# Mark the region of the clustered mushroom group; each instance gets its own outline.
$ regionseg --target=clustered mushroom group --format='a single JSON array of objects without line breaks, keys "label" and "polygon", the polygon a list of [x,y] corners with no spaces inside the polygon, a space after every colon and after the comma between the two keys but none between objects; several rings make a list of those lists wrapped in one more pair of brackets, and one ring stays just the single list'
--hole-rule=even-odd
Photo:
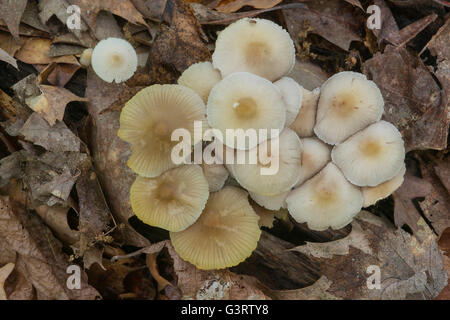
[{"label": "clustered mushroom group", "polygon": [[[401,134],[393,125],[381,119],[384,106],[383,98],[377,86],[362,74],[351,72],[341,72],[328,79],[321,87],[311,91],[305,89],[288,75],[295,63],[295,48],[289,34],[278,25],[268,20],[252,18],[245,18],[231,24],[219,34],[211,62],[203,62],[192,65],[180,77],[176,85],[153,85],[140,91],[126,104],[121,113],[119,136],[132,146],[128,166],[139,175],[130,190],[130,202],[135,215],[144,223],[169,230],[173,247],[181,258],[203,269],[218,269],[235,266],[250,256],[260,237],[259,217],[249,202],[248,195],[259,205],[270,210],[285,208],[298,223],[306,223],[311,230],[339,229],[348,224],[362,209],[388,196],[402,184],[405,171],[404,161],[405,151]],[[176,165],[171,158],[172,149],[178,142],[171,140],[171,133],[178,128],[185,128],[191,133],[193,146],[203,141],[194,135],[194,121],[201,121],[203,128],[214,127],[225,134],[225,129],[279,129],[280,135],[270,138],[259,137],[257,145],[246,144],[241,146],[245,153],[262,148],[276,140],[279,147],[277,172],[272,175],[262,175],[260,170],[266,163],[186,164]],[[229,175],[241,186],[228,186]],[[224,139],[224,150],[235,146]],[[112,57],[110,63],[118,62]],[[93,60],[97,57],[94,49]]]}]

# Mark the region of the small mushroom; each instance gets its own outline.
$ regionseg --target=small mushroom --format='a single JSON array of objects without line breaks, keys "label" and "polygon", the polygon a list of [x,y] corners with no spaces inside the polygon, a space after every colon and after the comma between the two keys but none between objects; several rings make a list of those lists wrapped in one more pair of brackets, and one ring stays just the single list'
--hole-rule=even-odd
[{"label": "small mushroom", "polygon": [[306,137],[310,137],[314,135],[314,129],[316,118],[316,114],[318,101],[320,96],[320,88],[317,88],[312,91],[303,88],[302,101],[302,106],[297,115],[294,121],[290,126],[301,138]]},{"label": "small mushroom", "polygon": [[326,166],[327,163],[331,161],[331,150],[330,146],[321,141],[315,137],[311,137],[302,139],[303,147],[301,168],[302,166],[301,176],[296,186],[300,186],[303,182],[309,179]]},{"label": "small mushroom", "polygon": [[80,57],[80,64],[85,68],[89,67],[91,64],[91,62],[93,50],[92,48],[88,48],[83,51]]},{"label": "small mushroom", "polygon": [[132,77],[137,69],[138,61],[136,52],[128,41],[118,38],[107,38],[109,39],[102,40],[96,45],[92,53],[92,60],[91,60],[93,69],[98,76],[103,80],[110,83],[114,81],[118,83],[125,81]]},{"label": "small mushroom", "polygon": [[[232,164],[232,171],[235,178],[239,184],[249,191],[257,194],[271,196],[280,194],[290,190],[299,180],[301,173],[301,164],[302,142],[295,132],[288,128],[285,128],[278,138],[266,141],[257,146],[257,150],[250,150],[246,151],[245,160],[245,164]],[[268,169],[272,166],[278,169],[274,174],[262,174],[263,169]],[[250,163],[252,151],[258,155],[256,164]],[[278,146],[278,154],[272,154],[271,151],[273,142]],[[264,159],[265,153],[269,159]]]},{"label": "small mushroom", "polygon": [[355,133],[375,122],[380,120],[384,109],[384,101],[381,93],[378,87],[373,81],[367,80],[363,74],[348,71],[336,74],[328,79],[322,86],[318,106],[314,131],[317,136],[323,141],[329,144],[337,144],[342,142]]},{"label": "small mushroom", "polygon": [[404,180],[404,177],[406,170],[405,164],[403,166],[399,173],[393,178],[389,180],[374,187],[363,187],[362,190],[364,201],[363,207],[368,207],[375,204],[378,201],[387,197],[396,191],[402,184]]},{"label": "small mushroom", "polygon": [[192,89],[179,85],[153,85],[142,90],[126,103],[120,115],[120,126],[118,134],[121,139],[131,144],[131,155],[127,164],[134,171],[140,175],[147,177],[154,177],[171,168],[176,166],[171,157],[171,153],[174,146],[180,142],[171,140],[171,134],[176,129],[183,128],[189,131],[192,139],[191,146],[199,142],[194,140],[194,121],[202,121],[206,127],[205,106],[202,100]]},{"label": "small mushroom", "polygon": [[379,121],[352,136],[344,142],[334,147],[331,156],[333,161],[342,171],[347,179],[352,183],[358,186],[368,186],[373,187],[391,179],[398,174],[404,164],[405,154],[404,142],[400,133],[395,126],[388,122],[384,121]]},{"label": "small mushroom", "polygon": [[285,208],[286,206],[285,200],[290,191],[291,190],[275,195],[271,196],[256,194],[258,193],[249,192],[250,197],[259,205],[269,210],[280,210],[281,208]]},{"label": "small mushroom", "polygon": [[130,201],[133,211],[140,220],[149,225],[154,226],[176,232],[184,230],[190,226],[197,220],[205,206],[209,195],[208,184],[204,176],[201,168],[197,165],[184,165],[179,167],[172,169],[155,178],[147,178],[138,176],[130,190]]},{"label": "small mushroom", "polygon": [[[230,75],[221,81],[212,89],[208,99],[207,114],[208,121],[210,126],[221,131],[223,136],[224,144],[232,148],[243,149],[249,149],[254,147],[259,143],[269,138],[272,129],[282,130],[285,124],[286,113],[286,109],[279,90],[275,85],[269,81],[256,75],[245,72],[239,72]],[[241,129],[245,131],[250,128],[256,135],[257,139],[246,139],[245,145],[241,146],[237,145],[235,138],[226,138],[226,129]],[[265,136],[260,134],[259,129],[266,129],[268,134]]]},{"label": "small mushroom", "polygon": [[221,80],[221,76],[219,71],[214,68],[211,62],[200,62],[192,65],[182,73],[178,80],[178,84],[183,85],[192,89],[202,98],[205,103],[207,103],[208,97],[212,88]]},{"label": "small mushroom", "polygon": [[215,192],[220,190],[224,185],[227,179],[228,179],[229,173],[226,167],[222,164],[210,164],[202,163],[202,167],[205,177],[208,182],[210,192]]},{"label": "small mushroom", "polygon": [[274,83],[280,90],[284,102],[286,107],[286,126],[290,126],[296,118],[302,106],[302,102],[303,90],[301,86],[293,79],[289,77],[284,77]]},{"label": "small mushroom", "polygon": [[342,173],[331,161],[329,164],[316,175],[302,185],[291,192],[286,199],[287,207],[290,214],[298,223],[307,223],[309,229],[320,231],[326,230],[329,226],[333,229],[339,229],[350,223],[353,218],[360,212],[363,204],[363,198],[360,189],[347,181]]},{"label": "small mushroom", "polygon": [[224,77],[236,72],[249,72],[260,76],[272,81],[279,79],[290,72],[294,65],[295,61],[295,48],[292,40],[287,32],[280,26],[269,20],[253,18],[243,18],[231,24],[219,33],[216,43],[216,47],[212,57],[214,67],[220,70],[223,77]]},{"label": "small mushroom", "polygon": [[247,194],[244,190],[234,187],[227,186],[219,191],[211,194],[204,210],[199,219],[191,226],[185,230],[180,232],[170,232],[170,238],[175,250],[183,260],[187,261],[193,264],[198,268],[207,270],[228,268],[236,265],[248,258],[255,249],[261,233],[258,223],[259,218],[248,202]]}]

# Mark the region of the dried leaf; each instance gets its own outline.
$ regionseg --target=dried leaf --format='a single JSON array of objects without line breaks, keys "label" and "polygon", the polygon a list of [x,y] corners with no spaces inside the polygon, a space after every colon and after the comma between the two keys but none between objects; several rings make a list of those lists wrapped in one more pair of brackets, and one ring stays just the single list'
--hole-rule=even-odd
[{"label": "dried leaf", "polygon": [[271,8],[280,3],[283,0],[220,0],[215,7],[216,11],[227,13],[231,13],[237,11],[245,6],[250,6],[259,9],[264,9]]},{"label": "dried leaf", "polygon": [[9,263],[4,266],[0,268],[0,300],[7,300],[7,296],[4,288],[5,282],[6,280],[13,270],[15,266],[14,263]]},{"label": "dried leaf", "polygon": [[392,34],[396,34],[399,30],[397,23],[394,18],[390,9],[386,4],[385,0],[374,0],[374,5],[377,5],[380,9],[380,18],[381,24],[380,29],[373,29],[372,31],[376,36],[378,41],[378,45],[380,45]]},{"label": "dried leaf", "polygon": [[297,59],[293,69],[288,76],[295,80],[306,89],[311,91],[320,86],[327,80],[328,76],[319,66],[309,62],[303,62]]},{"label": "dried leaf", "polygon": [[52,127],[37,113],[33,113],[24,125],[20,131],[20,134],[24,136],[26,140],[27,140],[43,147],[48,151],[59,152],[70,151],[75,152],[80,151],[80,141],[64,123],[59,121]]},{"label": "dried leaf", "polygon": [[17,61],[5,51],[4,50],[0,48],[0,60],[5,62],[13,66],[17,69],[18,69]]},{"label": "dried leaf", "polygon": [[[42,23],[45,25],[52,16],[56,16],[59,21],[65,26],[71,14],[67,10],[70,4],[67,0],[39,0],[39,17]],[[77,37],[80,37],[82,32],[88,29],[85,22],[81,20],[80,30],[75,29],[70,31],[77,35]]]},{"label": "dried leaf", "polygon": [[408,42],[414,38],[431,23],[436,20],[438,16],[434,13],[423,18],[412,23],[398,31],[388,34],[386,40],[392,44],[396,46],[404,46]]},{"label": "dried leaf", "polygon": [[[395,230],[386,219],[380,218],[363,210],[352,223],[352,231],[348,237],[327,243],[311,243],[291,249],[307,255],[320,263],[320,272],[328,281],[322,287],[324,288],[323,297],[330,295],[334,298],[353,299],[429,299],[438,295],[447,283],[447,278],[437,244],[435,236],[422,219],[419,224],[423,226],[420,233],[415,237],[400,229]],[[367,278],[373,273],[367,270],[369,266],[376,266],[380,268],[381,274],[380,288],[369,289],[367,284],[371,280]]]},{"label": "dried leaf", "polygon": [[160,292],[166,288],[167,286],[171,286],[172,284],[167,280],[162,277],[159,273],[156,259],[157,255],[158,254],[147,254],[146,261],[147,266],[153,278],[154,278],[158,285],[158,292]]},{"label": "dried leaf", "polygon": [[406,151],[421,149],[445,149],[447,144],[447,136],[449,127],[448,106],[437,83],[418,57],[413,55],[401,47],[387,46],[384,52],[375,54],[373,58],[364,62],[364,71],[379,87],[385,100],[384,119],[394,124],[401,132],[405,141]]},{"label": "dried leaf", "polygon": [[90,269],[92,265],[96,263],[97,264],[104,270],[106,270],[106,269],[103,265],[103,249],[101,249],[95,246],[91,246],[83,255],[83,264],[86,269]]},{"label": "dried leaf", "polygon": [[0,0],[0,18],[4,20],[10,31],[16,40],[19,40],[19,27],[22,15],[24,13],[28,0]]}]

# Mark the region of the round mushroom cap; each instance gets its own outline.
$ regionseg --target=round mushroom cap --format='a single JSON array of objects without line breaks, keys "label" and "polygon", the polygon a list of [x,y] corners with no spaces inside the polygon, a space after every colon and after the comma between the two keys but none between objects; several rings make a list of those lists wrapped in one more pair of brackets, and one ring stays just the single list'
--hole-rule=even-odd
[{"label": "round mushroom cap", "polygon": [[247,259],[256,248],[261,232],[258,225],[259,218],[249,203],[247,198],[247,194],[244,190],[234,187],[227,186],[219,191],[211,194],[204,210],[199,219],[191,226],[185,230],[180,232],[170,232],[170,238],[175,250],[183,260],[187,261],[193,264],[198,268],[207,270],[228,268],[236,265]]},{"label": "round mushroom cap", "polygon": [[[273,83],[261,77],[245,72],[238,72],[230,75],[221,81],[212,89],[208,99],[207,114],[208,121],[210,126],[221,131],[223,135],[224,144],[232,148],[241,149],[249,149],[255,147],[258,143],[270,138],[271,129],[276,129],[280,132],[284,128],[286,115],[286,109],[279,90]],[[233,138],[226,139],[226,129],[241,129],[245,131],[251,128],[251,132],[256,134],[257,139],[245,139],[245,145],[238,145],[237,140]],[[267,135],[261,135],[259,129],[267,129]]]},{"label": "round mushroom cap", "polygon": [[206,204],[209,194],[208,184],[204,176],[201,168],[197,165],[184,165],[167,171],[158,177],[154,178],[137,177],[130,190],[130,201],[133,211],[140,220],[149,225],[154,226],[176,232],[184,230],[193,224],[199,217]]},{"label": "round mushroom cap", "polygon": [[[266,141],[257,146],[254,150],[245,151],[245,164],[236,163],[232,165],[232,171],[235,178],[240,185],[249,191],[262,195],[278,195],[289,190],[297,183],[301,173],[301,164],[302,142],[295,132],[288,128],[285,128],[278,138]],[[269,170],[271,166],[275,169],[278,165],[278,170],[273,174],[262,174],[263,169]],[[271,154],[272,144],[278,145],[278,154]],[[251,153],[257,154],[257,162],[252,164]],[[263,156],[267,154],[271,159],[270,163]]]},{"label": "round mushroom cap", "polygon": [[352,221],[353,217],[359,213],[363,204],[363,198],[360,189],[347,181],[342,173],[334,164],[330,162],[319,173],[299,187],[293,190],[286,199],[287,207],[290,214],[298,223],[307,223],[310,230],[323,231],[330,227],[333,229],[340,229]]},{"label": "round mushroom cap", "polygon": [[202,98],[205,103],[207,103],[208,97],[212,88],[221,80],[221,75],[219,71],[213,67],[211,62],[205,61],[207,62],[200,62],[192,65],[182,73],[178,80],[178,84],[188,87],[192,89]]},{"label": "round mushroom cap", "polygon": [[302,106],[297,115],[294,121],[290,126],[301,138],[306,137],[310,137],[314,135],[314,129],[316,118],[316,114],[318,101],[320,96],[320,88],[317,88],[312,91],[302,88]]},{"label": "round mushroom cap", "polygon": [[210,192],[215,192],[220,190],[224,185],[229,175],[228,171],[223,164],[210,164],[202,163],[203,172],[208,183]]},{"label": "round mushroom cap", "polygon": [[385,121],[379,121],[354,135],[344,142],[334,147],[331,156],[333,161],[342,171],[347,179],[352,183],[358,186],[376,186],[392,178],[399,173],[404,163],[405,155],[404,143],[401,135],[397,128],[390,123]]},{"label": "round mushroom cap", "polygon": [[92,53],[92,59],[91,61],[93,69],[98,76],[103,80],[110,83],[114,81],[118,83],[125,81],[132,77],[136,70],[137,70],[138,60],[136,52],[128,41],[118,38],[107,38],[109,39],[102,40],[97,44]]},{"label": "round mushroom cap", "polygon": [[302,185],[301,184],[312,177],[323,168],[325,167],[327,163],[331,161],[331,150],[330,146],[321,141],[315,137],[310,137],[308,138],[303,138],[302,141],[303,145],[302,158],[301,156],[302,161],[301,165],[302,169],[300,178],[295,187]]},{"label": "round mushroom cap", "polygon": [[290,191],[291,190],[275,195],[271,196],[256,194],[258,193],[249,192],[250,197],[259,205],[269,210],[280,210],[281,208],[285,208],[286,206],[285,200]]},{"label": "round mushroom cap", "polygon": [[380,120],[384,109],[384,101],[381,93],[378,87],[373,81],[367,80],[363,74],[352,72],[340,72],[327,80],[322,86],[317,110],[316,123],[314,130],[315,134],[323,141],[329,144],[336,144],[340,143],[358,131],[375,122]]},{"label": "round mushroom cap", "polygon": [[127,163],[130,168],[141,176],[154,177],[177,165],[172,161],[171,154],[173,147],[180,142],[171,140],[172,131],[183,128],[189,131],[191,138],[191,146],[199,142],[194,140],[194,121],[202,121],[205,129],[206,125],[205,113],[206,108],[202,100],[192,89],[179,85],[153,85],[142,90],[126,103],[120,115],[120,127],[118,132],[119,138],[131,144],[131,155]]},{"label": "round mushroom cap", "polygon": [[303,89],[295,80],[289,77],[284,77],[274,83],[280,90],[284,102],[286,107],[286,126],[290,126],[296,118],[302,106]]},{"label": "round mushroom cap", "polygon": [[377,186],[373,187],[362,187],[362,191],[364,202],[363,207],[368,207],[375,204],[378,201],[387,197],[396,191],[403,183],[406,170],[405,164],[403,166],[399,173],[393,178]]},{"label": "round mushroom cap", "polygon": [[277,24],[269,20],[253,18],[243,18],[231,24],[219,33],[216,43],[216,47],[212,57],[214,67],[220,70],[223,77],[224,77],[236,72],[249,72],[260,76],[272,81],[276,80],[289,73],[293,67],[295,62],[295,48],[292,40],[286,30]]}]

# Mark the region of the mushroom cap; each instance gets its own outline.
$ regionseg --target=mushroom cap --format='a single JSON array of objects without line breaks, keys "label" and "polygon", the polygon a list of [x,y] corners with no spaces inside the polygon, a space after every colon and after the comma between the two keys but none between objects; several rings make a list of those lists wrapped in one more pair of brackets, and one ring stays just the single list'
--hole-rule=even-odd
[{"label": "mushroom cap", "polygon": [[98,76],[103,80],[110,83],[114,81],[118,83],[125,81],[132,77],[137,69],[138,60],[136,52],[128,41],[118,38],[107,38],[109,39],[102,40],[97,44],[92,53],[92,59],[91,61],[93,69]]},{"label": "mushroom cap", "polygon": [[93,49],[91,48],[87,48],[81,53],[80,58],[80,64],[84,67],[86,68],[90,66],[91,65],[91,61],[93,52]]},{"label": "mushroom cap", "polygon": [[216,43],[216,47],[212,57],[214,67],[220,70],[223,77],[224,77],[236,72],[249,72],[260,76],[272,81],[276,80],[289,73],[293,67],[295,62],[295,48],[292,40],[286,30],[277,24],[269,20],[253,18],[243,18],[231,24],[219,33]]},{"label": "mushroom cap", "polygon": [[198,268],[207,270],[216,269],[221,269],[234,266],[247,259],[256,248],[261,232],[258,225],[259,218],[248,202],[247,194],[244,190],[234,187],[227,186],[219,191],[211,194],[204,210],[202,214],[195,224],[183,231],[179,232],[170,232],[170,238],[175,250],[183,260],[187,261],[193,264]]},{"label": "mushroom cap", "polygon": [[326,230],[329,226],[333,229],[339,229],[350,223],[353,218],[360,212],[363,204],[363,198],[360,189],[347,181],[342,173],[334,164],[330,162],[319,173],[299,187],[293,190],[286,199],[287,207],[290,214],[298,223],[307,223],[309,229],[320,231]]},{"label": "mushroom cap", "polygon": [[[297,183],[301,173],[301,164],[302,142],[295,132],[288,128],[285,128],[278,138],[266,141],[257,146],[258,159],[256,164],[250,164],[250,153],[255,150],[245,151],[245,164],[240,164],[236,163],[232,165],[232,171],[235,178],[239,184],[249,191],[262,195],[276,195],[288,191]],[[271,143],[278,143],[279,148],[278,155],[271,155],[273,162],[268,164],[262,163],[260,154],[265,154],[271,151]],[[278,170],[274,175],[265,174],[261,174],[261,170],[271,165],[278,160]]]},{"label": "mushroom cap", "polygon": [[312,177],[323,168],[325,167],[327,163],[331,161],[331,150],[330,146],[321,141],[315,137],[311,137],[302,139],[303,147],[301,168],[302,166],[301,176],[299,180],[296,185],[296,187],[301,185],[305,181]]},{"label": "mushroom cap", "polygon": [[121,139],[131,144],[131,155],[127,163],[130,168],[140,175],[147,177],[154,177],[171,168],[176,166],[171,157],[172,148],[180,142],[171,141],[171,134],[175,129],[184,128],[191,133],[191,146],[199,142],[194,140],[194,121],[202,121],[206,128],[206,121],[205,117],[206,109],[202,100],[192,89],[179,85],[153,85],[142,90],[126,103],[120,115],[120,126],[118,134]]},{"label": "mushroom cap", "polygon": [[322,86],[318,106],[314,132],[321,140],[329,144],[337,144],[343,141],[358,131],[375,122],[380,120],[384,109],[384,101],[381,93],[378,87],[373,81],[367,80],[363,74],[345,71],[334,75],[327,80]]},{"label": "mushroom cap", "polygon": [[285,200],[290,191],[290,190],[287,191],[280,194],[270,196],[257,194],[258,193],[249,192],[250,197],[259,205],[269,210],[280,210],[281,208],[285,208],[286,206]]},{"label": "mushroom cap", "polygon": [[290,126],[301,138],[306,137],[310,137],[314,135],[314,129],[316,118],[316,114],[318,101],[320,96],[320,88],[316,88],[312,92],[304,88],[302,90],[302,106],[297,115],[294,121]]},{"label": "mushroom cap", "polygon": [[384,121],[379,121],[352,136],[344,142],[334,147],[331,156],[333,161],[342,171],[347,179],[352,183],[358,186],[370,186],[372,187],[391,179],[398,174],[404,164],[405,154],[404,142],[400,133],[395,126],[388,122]]},{"label": "mushroom cap", "polygon": [[285,104],[286,108],[286,126],[290,126],[296,118],[302,106],[303,89],[295,80],[289,77],[284,77],[274,83],[281,91],[282,98]]},{"label": "mushroom cap", "polygon": [[202,163],[203,172],[208,183],[210,192],[215,192],[220,190],[224,185],[227,179],[228,179],[229,173],[226,167],[222,164],[210,164]]},{"label": "mushroom cap", "polygon": [[200,62],[192,65],[184,71],[181,75],[178,80],[178,84],[188,87],[192,89],[202,98],[205,103],[207,103],[208,97],[212,88],[221,80],[221,75],[219,71],[213,67],[212,63],[208,61],[204,62]]},{"label": "mushroom cap", "polygon": [[405,164],[403,166],[399,173],[393,178],[389,180],[374,187],[362,187],[362,192],[364,200],[363,207],[368,207],[375,204],[378,201],[387,197],[396,191],[403,183],[406,170]]},{"label": "mushroom cap", "polygon": [[[280,131],[284,128],[286,115],[286,109],[278,88],[269,81],[256,75],[245,72],[239,72],[229,75],[213,87],[209,96],[207,108],[207,117],[210,126],[221,131],[223,135],[224,144],[232,148],[247,149],[255,147],[258,143],[268,139],[259,133],[259,129],[266,129],[269,136],[272,128]],[[245,131],[249,129],[255,130],[259,140],[255,141],[246,140],[245,146],[237,146],[234,139],[226,139],[226,129],[242,129]]]},{"label": "mushroom cap", "polygon": [[133,211],[140,220],[149,225],[154,226],[176,232],[184,230],[193,224],[199,217],[206,204],[209,194],[208,184],[204,176],[201,168],[197,165],[184,165],[165,172],[158,177],[154,178],[137,177],[130,190],[130,201]]}]

